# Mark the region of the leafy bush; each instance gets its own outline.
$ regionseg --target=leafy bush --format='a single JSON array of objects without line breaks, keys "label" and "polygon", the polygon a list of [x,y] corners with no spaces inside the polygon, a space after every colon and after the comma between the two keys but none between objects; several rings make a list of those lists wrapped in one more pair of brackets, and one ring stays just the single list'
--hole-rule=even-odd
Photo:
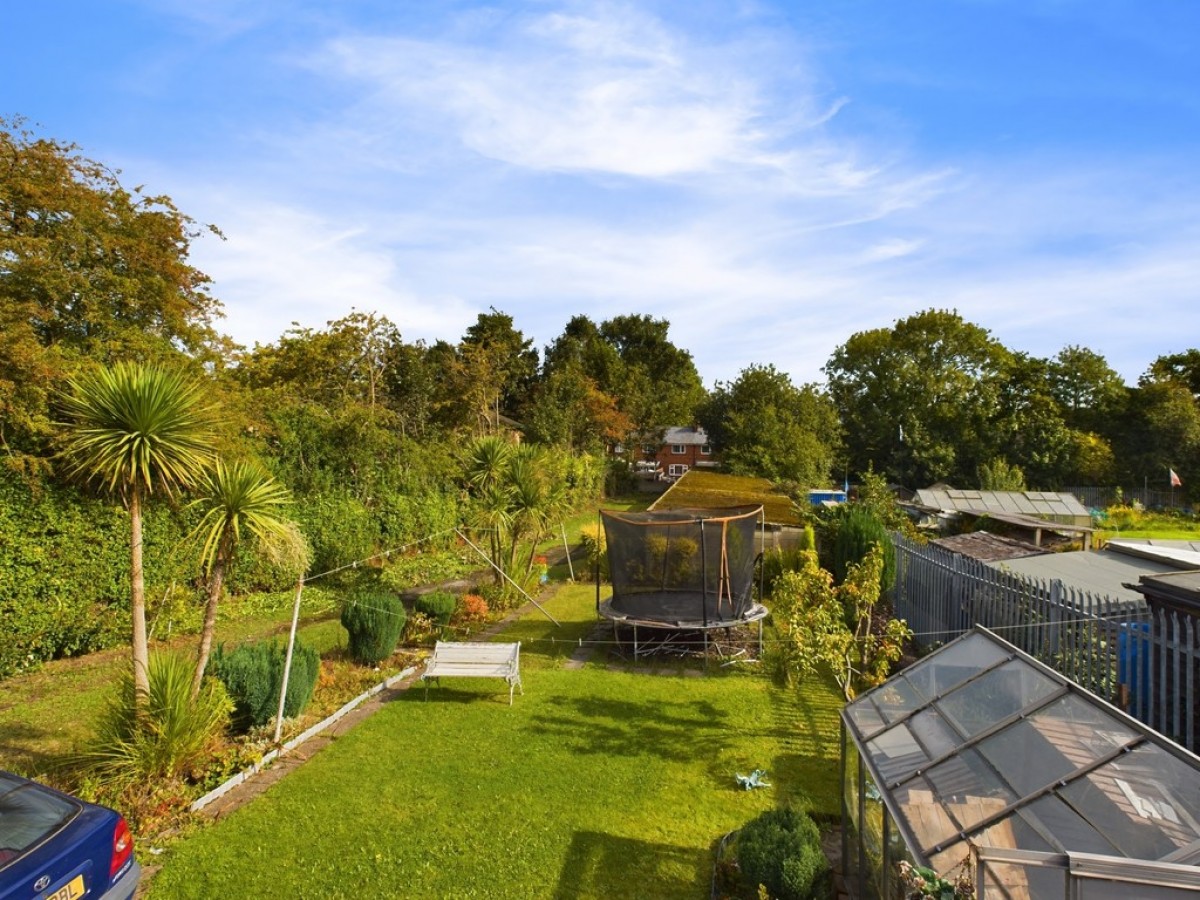
[{"label": "leafy bush", "polygon": [[737,839],[737,855],[740,868],[751,885],[765,885],[771,897],[781,900],[806,900],[828,897],[828,863],[821,847],[819,830],[807,813],[791,808],[768,810],[746,825]]},{"label": "leafy bush", "polygon": [[833,576],[838,584],[844,582],[851,566],[860,563],[873,545],[878,544],[883,548],[884,557],[880,586],[883,592],[889,591],[895,579],[895,552],[890,536],[882,522],[866,508],[853,504],[846,506],[836,526],[832,547]]},{"label": "leafy bush", "polygon": [[[47,660],[84,654],[129,642],[130,626],[130,539],[128,514],[117,505],[93,499],[49,481],[23,477],[0,464],[0,610],[0,677],[33,668]],[[176,587],[189,586],[198,569],[195,555],[180,545],[189,525],[185,516],[161,504],[151,504],[143,514],[143,542],[147,600],[153,616],[153,604]]]},{"label": "leafy bush", "polygon": [[378,525],[365,505],[357,498],[332,491],[298,497],[294,513],[312,549],[312,569],[316,572],[323,572],[369,557],[377,552],[380,535]]},{"label": "leafy bush", "polygon": [[174,654],[156,653],[150,656],[148,669],[149,693],[142,717],[138,716],[132,672],[127,672],[118,681],[116,695],[110,699],[101,717],[93,749],[84,755],[85,763],[102,784],[125,785],[141,780],[194,777],[228,723],[233,704],[220,681],[206,679],[197,698],[190,697],[194,662]]},{"label": "leafy bush", "polygon": [[465,624],[481,623],[487,620],[489,612],[489,607],[487,601],[482,595],[474,593],[467,593],[462,596],[458,605],[455,616],[456,621]]},{"label": "leafy bush", "polygon": [[419,596],[414,605],[414,610],[427,616],[440,625],[445,626],[449,623],[458,606],[458,598],[453,594],[447,591],[434,591]]},{"label": "leafy bush", "polygon": [[594,574],[598,565],[601,579],[606,581],[610,579],[610,571],[604,530],[600,523],[586,524],[581,528],[580,543],[584,551],[590,572]]},{"label": "leafy bush", "polygon": [[[286,646],[273,641],[241,645],[228,652],[220,645],[210,658],[209,671],[224,684],[234,704],[232,724],[239,733],[266,724],[276,715],[286,659]],[[320,657],[316,650],[296,641],[284,709],[284,717],[293,717],[301,713],[311,698],[320,670]]]},{"label": "leafy bush", "polygon": [[361,664],[374,666],[390,656],[395,650],[406,621],[407,613],[399,596],[392,592],[377,588],[360,588],[351,595],[342,608],[341,621],[349,636],[348,648],[352,659]]},{"label": "leafy bush", "polygon": [[469,572],[473,567],[470,561],[465,560],[460,552],[449,550],[427,551],[418,554],[395,557],[384,567],[380,575],[381,582],[387,587],[399,593],[424,585],[442,582],[461,577]]}]

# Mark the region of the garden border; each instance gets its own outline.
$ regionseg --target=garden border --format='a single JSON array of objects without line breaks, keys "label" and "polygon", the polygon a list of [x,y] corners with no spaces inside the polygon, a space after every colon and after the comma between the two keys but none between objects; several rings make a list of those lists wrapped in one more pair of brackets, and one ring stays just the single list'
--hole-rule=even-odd
[{"label": "garden border", "polygon": [[386,690],[415,673],[418,666],[409,666],[399,673],[386,679],[354,698],[330,715],[279,747],[266,753],[260,761],[243,770],[192,803],[188,808],[190,812],[199,812],[207,806],[264,769],[277,759],[333,725],[368,699]]}]

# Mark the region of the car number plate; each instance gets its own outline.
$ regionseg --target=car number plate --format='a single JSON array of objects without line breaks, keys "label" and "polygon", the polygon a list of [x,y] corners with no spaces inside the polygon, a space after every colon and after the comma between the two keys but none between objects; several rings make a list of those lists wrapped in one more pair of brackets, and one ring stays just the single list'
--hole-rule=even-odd
[{"label": "car number plate", "polygon": [[54,892],[44,895],[44,900],[75,900],[84,896],[85,892],[83,875],[80,874]]}]

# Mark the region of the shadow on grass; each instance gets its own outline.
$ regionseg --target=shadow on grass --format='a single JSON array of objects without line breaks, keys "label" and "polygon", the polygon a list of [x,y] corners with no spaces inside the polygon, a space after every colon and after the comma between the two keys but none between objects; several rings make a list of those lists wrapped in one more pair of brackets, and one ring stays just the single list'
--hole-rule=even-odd
[{"label": "shadow on grass", "polygon": [[709,863],[704,854],[692,849],[593,832],[581,831],[574,834],[553,896],[554,900],[576,900],[587,897],[685,897],[700,896],[707,880],[705,872]]},{"label": "shadow on grass", "polygon": [[728,716],[706,701],[645,701],[584,697],[551,699],[550,705],[560,708],[561,713],[536,715],[531,728],[534,732],[553,736],[577,753],[610,756],[635,756],[650,755],[670,760],[683,761],[694,759],[697,755],[716,751],[725,737]]},{"label": "shadow on grass", "polygon": [[6,723],[3,729],[3,738],[0,742],[0,760],[3,768],[27,774],[35,774],[64,769],[73,761],[75,754],[74,748],[66,746],[54,750],[46,749],[53,744],[52,734],[49,730],[24,723]]}]

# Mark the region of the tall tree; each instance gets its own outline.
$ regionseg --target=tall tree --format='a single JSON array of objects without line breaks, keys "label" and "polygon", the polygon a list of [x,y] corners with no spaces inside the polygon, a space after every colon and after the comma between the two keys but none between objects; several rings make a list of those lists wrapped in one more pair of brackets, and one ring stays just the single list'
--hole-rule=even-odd
[{"label": "tall tree", "polygon": [[811,385],[796,387],[787,375],[771,366],[752,365],[742,371],[734,382],[717,384],[699,419],[725,466],[735,473],[761,476],[777,481],[795,481],[806,488],[828,485],[836,455],[841,445],[841,431],[836,411],[828,397]]},{"label": "tall tree", "polygon": [[526,339],[521,331],[515,329],[511,316],[493,308],[490,312],[479,314],[475,323],[468,328],[461,342],[460,352],[488,356],[488,364],[496,376],[491,383],[494,392],[492,400],[494,421],[498,422],[500,413],[513,417],[518,416],[528,399],[538,372],[538,354],[531,339]]},{"label": "tall tree", "polygon": [[1128,389],[1123,380],[1108,364],[1104,357],[1087,348],[1070,345],[1063,348],[1049,364],[1049,372],[1051,392],[1062,408],[1065,421],[1074,429],[1089,432],[1101,432],[1112,417],[1120,414],[1126,402]]},{"label": "tall tree", "polygon": [[63,399],[67,431],[63,452],[67,475],[91,484],[108,494],[121,497],[130,515],[132,646],[134,684],[139,695],[144,697],[149,691],[142,543],[142,511],[144,500],[158,489],[168,496],[197,482],[202,476],[213,442],[212,415],[203,400],[202,384],[175,372],[152,365],[119,363],[112,367],[83,373],[72,380]]},{"label": "tall tree", "polygon": [[51,395],[84,356],[103,362],[121,359],[170,360],[172,365],[182,362],[180,350],[193,358],[213,359],[229,349],[213,327],[221,306],[209,291],[209,278],[187,262],[190,244],[201,230],[166,197],[124,188],[113,171],[81,155],[76,145],[34,136],[20,120],[0,120],[0,445],[10,462],[45,453],[52,430]]},{"label": "tall tree", "polygon": [[857,333],[834,352],[825,368],[830,394],[842,417],[851,470],[862,473],[871,462],[891,479],[920,487],[946,478],[971,483],[978,465],[989,457],[988,437],[991,422],[998,413],[1001,380],[1011,354],[983,328],[965,321],[954,311],[928,310],[897,322],[892,328]]},{"label": "tall tree", "polygon": [[202,541],[201,557],[207,576],[205,609],[192,685],[192,698],[198,698],[213,642],[217,613],[227,571],[233,562],[244,537],[251,536],[258,540],[260,547],[277,556],[287,552],[303,554],[303,545],[293,524],[279,514],[290,501],[290,492],[280,484],[257,462],[238,459],[227,463],[219,458],[200,482],[200,497],[191,504],[204,512],[192,535]]}]

